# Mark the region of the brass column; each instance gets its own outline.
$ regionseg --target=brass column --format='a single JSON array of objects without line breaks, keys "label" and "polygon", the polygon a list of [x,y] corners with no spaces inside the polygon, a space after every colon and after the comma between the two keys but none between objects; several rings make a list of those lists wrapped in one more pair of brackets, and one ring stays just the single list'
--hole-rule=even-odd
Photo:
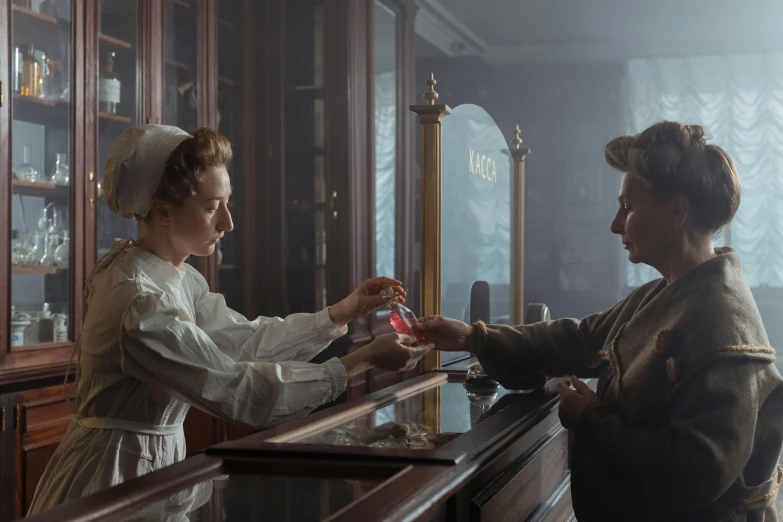
[{"label": "brass column", "polygon": [[524,297],[524,215],[525,193],[525,157],[531,153],[529,148],[521,148],[522,142],[520,129],[517,124],[514,131],[514,136],[510,143],[511,167],[511,221],[510,225],[511,253],[510,282],[511,312],[511,324],[520,325],[524,323],[525,304]]},{"label": "brass column", "polygon": [[[441,313],[441,224],[442,202],[442,119],[450,114],[452,110],[445,104],[435,104],[438,96],[434,89],[436,82],[431,72],[426,83],[428,88],[424,95],[426,105],[411,105],[410,110],[419,116],[420,126],[420,171],[421,185],[420,191],[421,213],[420,254],[420,316],[437,315]],[[440,367],[440,353],[433,350],[422,359],[421,367],[422,372]]]}]

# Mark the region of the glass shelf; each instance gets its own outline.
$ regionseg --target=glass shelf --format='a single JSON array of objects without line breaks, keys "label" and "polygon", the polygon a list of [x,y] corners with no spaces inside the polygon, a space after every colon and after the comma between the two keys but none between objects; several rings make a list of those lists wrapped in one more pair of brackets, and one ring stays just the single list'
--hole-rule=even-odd
[{"label": "glass shelf", "polygon": [[11,132],[13,136],[11,152],[12,186],[10,231],[11,243],[11,351],[43,343],[66,342],[74,338],[69,319],[72,312],[73,288],[72,272],[68,268],[74,253],[69,231],[73,228],[71,169],[72,133],[69,83],[73,46],[70,17],[72,2],[66,0],[58,3],[54,11],[11,5]]}]

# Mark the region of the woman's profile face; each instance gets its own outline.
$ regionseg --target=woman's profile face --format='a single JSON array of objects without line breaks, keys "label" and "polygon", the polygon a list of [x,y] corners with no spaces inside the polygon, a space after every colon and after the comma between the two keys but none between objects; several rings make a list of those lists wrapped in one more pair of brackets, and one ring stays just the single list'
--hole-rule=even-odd
[{"label": "woman's profile face", "polygon": [[169,231],[171,242],[177,252],[183,255],[209,256],[213,253],[217,244],[224,234],[233,230],[233,224],[228,205],[232,190],[228,173],[225,167],[210,168],[203,173],[198,192],[194,195],[188,198],[180,208],[170,208],[170,216]]},{"label": "woman's profile face", "polygon": [[620,193],[618,198],[619,208],[610,228],[612,232],[619,235],[625,248],[628,252],[628,259],[633,263],[643,263],[656,267],[660,266],[668,257],[677,241],[677,228],[671,204],[661,204],[654,197],[646,181],[635,173],[626,173],[622,179]]}]

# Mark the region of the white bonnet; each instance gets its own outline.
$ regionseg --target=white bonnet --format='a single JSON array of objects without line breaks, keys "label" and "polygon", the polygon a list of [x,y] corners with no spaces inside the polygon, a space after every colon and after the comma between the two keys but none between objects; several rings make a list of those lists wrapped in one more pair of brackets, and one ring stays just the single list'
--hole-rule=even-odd
[{"label": "white bonnet", "polygon": [[152,199],[160,183],[169,155],[190,135],[177,127],[161,125],[143,125],[129,128],[119,136],[113,145],[104,168],[104,191],[108,207],[113,211],[128,219],[136,217],[145,218],[151,209]]}]

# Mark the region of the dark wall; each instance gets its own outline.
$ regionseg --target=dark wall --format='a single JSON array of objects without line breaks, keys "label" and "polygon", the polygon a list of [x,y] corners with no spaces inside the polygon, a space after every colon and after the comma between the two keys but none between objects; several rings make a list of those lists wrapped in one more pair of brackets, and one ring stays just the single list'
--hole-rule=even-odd
[{"label": "dark wall", "polygon": [[621,92],[624,70],[621,64],[605,63],[495,67],[479,59],[460,58],[439,60],[417,60],[416,95],[425,91],[424,81],[430,71],[434,73],[441,102],[454,106],[466,103],[480,105],[492,115],[505,135],[510,139],[515,125],[520,125],[525,146],[533,149],[526,166],[526,221],[525,270],[526,302],[547,302],[554,316],[578,317],[603,310],[615,303],[622,292],[623,271],[621,244],[609,231],[609,224],[616,209],[616,198],[620,177],[603,162],[603,148],[608,139],[625,131]]}]

